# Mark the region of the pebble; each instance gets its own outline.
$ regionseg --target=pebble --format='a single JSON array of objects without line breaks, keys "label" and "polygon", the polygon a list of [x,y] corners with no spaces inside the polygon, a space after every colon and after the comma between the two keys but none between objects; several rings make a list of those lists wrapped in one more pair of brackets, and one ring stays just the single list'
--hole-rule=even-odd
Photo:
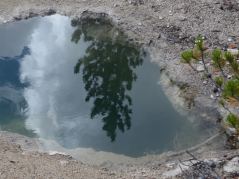
[{"label": "pebble", "polygon": [[203,72],[205,70],[203,65],[198,65],[196,69],[197,69],[198,72]]},{"label": "pebble", "polygon": [[226,129],[226,133],[230,136],[232,136],[236,134],[236,129],[231,127],[227,127]]},{"label": "pebble", "polygon": [[159,20],[162,20],[164,18],[161,16],[159,16]]},{"label": "pebble", "polygon": [[171,10],[169,12],[169,16],[172,16],[173,14]]},{"label": "pebble", "polygon": [[182,21],[186,21],[188,19],[184,16],[179,16],[179,20]]},{"label": "pebble", "polygon": [[211,94],[210,97],[212,99],[217,99],[214,97],[215,96]]},{"label": "pebble", "polygon": [[65,166],[68,162],[69,161],[61,160],[60,163],[62,166]]},{"label": "pebble", "polygon": [[203,81],[203,84],[206,85],[208,83],[205,79],[205,81]]},{"label": "pebble", "polygon": [[233,55],[238,55],[239,52],[238,49],[236,49],[228,48],[227,51],[231,53]]},{"label": "pebble", "polygon": [[238,172],[239,170],[239,163],[238,165],[239,161],[239,157],[236,157],[234,158],[226,164],[223,168],[224,172]]},{"label": "pebble", "polygon": [[232,42],[233,40],[233,38],[232,37],[228,37],[228,42]]},{"label": "pebble", "polygon": [[232,75],[227,75],[227,78],[230,79],[232,78]]}]

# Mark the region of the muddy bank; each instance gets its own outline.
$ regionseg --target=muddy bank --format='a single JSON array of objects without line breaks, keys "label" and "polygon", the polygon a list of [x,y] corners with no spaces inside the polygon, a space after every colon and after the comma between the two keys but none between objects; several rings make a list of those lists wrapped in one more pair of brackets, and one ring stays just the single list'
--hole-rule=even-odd
[{"label": "muddy bank", "polygon": [[[238,37],[239,26],[238,19],[239,18],[237,6],[230,7],[222,1],[202,0],[198,1],[184,0],[159,0],[131,1],[103,0],[97,1],[71,0],[67,1],[59,0],[40,0],[36,1],[28,0],[23,0],[20,2],[16,0],[2,0],[0,3],[0,22],[3,23],[24,19],[40,15],[50,15],[56,13],[69,16],[73,18],[81,17],[82,12],[84,18],[106,18],[122,30],[136,43],[146,49],[150,53],[152,60],[158,63],[162,71],[161,81],[166,93],[179,111],[184,112],[188,112],[200,114],[206,120],[201,123],[208,125],[217,126],[216,120],[222,117],[223,112],[218,108],[217,101],[211,98],[211,88],[207,85],[203,85],[203,81],[200,75],[194,74],[188,66],[180,63],[179,59],[179,55],[182,50],[193,46],[194,37],[202,33],[206,38],[210,47],[225,45],[229,36]],[[162,177],[163,171],[172,170],[174,166],[168,166],[164,163],[177,160],[179,158],[184,159],[189,158],[187,154],[182,152],[178,153],[170,153],[157,156],[148,156],[143,159],[136,160],[125,158],[133,162],[128,162],[123,161],[115,167],[107,161],[104,166],[101,162],[100,166],[110,168],[117,172],[112,174],[107,170],[105,175],[98,172],[98,169],[87,168],[87,173],[85,178],[96,178],[101,175],[104,178],[117,178],[148,177],[155,178]],[[212,157],[212,158],[227,155],[234,155],[235,151],[224,150],[220,137],[192,150],[199,157],[205,158]],[[27,160],[52,162],[53,167],[59,160],[46,154],[36,153],[34,152],[29,154]],[[2,135],[4,146],[15,146],[15,137],[9,138],[6,133]],[[20,149],[15,152],[20,162],[25,156]],[[21,143],[24,151],[30,149],[34,150],[38,148],[38,144],[32,146],[24,149],[25,144]],[[72,164],[80,168],[85,166],[76,163],[67,165],[66,169],[70,172]],[[47,170],[44,169],[36,172],[41,174],[47,175]],[[57,169],[53,169],[52,173],[57,173]],[[35,164],[40,166],[44,164],[39,163]],[[26,164],[20,163],[19,167]],[[58,178],[57,174],[52,177]],[[71,178],[69,175],[64,178]],[[182,86],[186,88],[182,91]],[[3,167],[3,172],[7,169]],[[11,165],[14,163],[9,160]],[[26,168],[31,167],[28,164]]]}]

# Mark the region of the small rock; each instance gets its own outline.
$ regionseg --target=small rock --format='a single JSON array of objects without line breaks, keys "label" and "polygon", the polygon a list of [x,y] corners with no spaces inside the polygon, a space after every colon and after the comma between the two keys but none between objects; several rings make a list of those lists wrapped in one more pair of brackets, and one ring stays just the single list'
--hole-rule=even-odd
[{"label": "small rock", "polygon": [[62,166],[65,166],[68,162],[69,161],[61,160],[60,163]]},{"label": "small rock", "polygon": [[232,75],[227,75],[227,78],[230,79],[232,78]]},{"label": "small rock", "polygon": [[214,161],[210,160],[207,162],[210,167],[212,168],[216,168],[216,163]]},{"label": "small rock", "polygon": [[159,20],[162,20],[164,18],[161,16],[159,16]]},{"label": "small rock", "polygon": [[142,26],[142,23],[140,22],[137,24],[140,26]]},{"label": "small rock", "polygon": [[228,172],[229,173],[234,172],[238,172],[239,170],[239,157],[236,157],[234,158],[227,163],[223,168],[224,172]]},{"label": "small rock", "polygon": [[47,17],[48,16],[56,14],[56,10],[52,9],[49,9],[46,13]]},{"label": "small rock", "polygon": [[208,83],[205,79],[205,81],[203,81],[203,84],[206,85]]},{"label": "small rock", "polygon": [[232,37],[228,37],[228,42],[232,42],[233,40],[233,38]]},{"label": "small rock", "polygon": [[221,30],[217,29],[213,29],[212,32],[221,32]]},{"label": "small rock", "polygon": [[203,65],[198,65],[196,69],[197,69],[198,72],[203,72],[205,70]]},{"label": "small rock", "polygon": [[231,127],[227,127],[226,129],[226,133],[230,136],[232,136],[236,134],[237,133],[236,129]]},{"label": "small rock", "polygon": [[236,49],[237,47],[238,46],[234,43],[230,43],[228,46],[229,49]]},{"label": "small rock", "polygon": [[186,21],[188,19],[184,16],[179,16],[179,20],[182,21]]},{"label": "small rock", "polygon": [[238,55],[239,52],[238,49],[234,49],[228,48],[227,51],[231,53],[233,55]]},{"label": "small rock", "polygon": [[211,94],[210,97],[212,99],[217,99],[214,97],[215,96]]}]

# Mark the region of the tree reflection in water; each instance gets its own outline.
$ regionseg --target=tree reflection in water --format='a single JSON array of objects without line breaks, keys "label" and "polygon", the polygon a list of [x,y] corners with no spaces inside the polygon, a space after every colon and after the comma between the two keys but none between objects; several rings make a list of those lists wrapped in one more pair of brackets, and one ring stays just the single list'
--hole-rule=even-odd
[{"label": "tree reflection in water", "polygon": [[135,71],[137,66],[142,65],[143,61],[140,57],[140,53],[138,49],[127,43],[120,32],[115,29],[108,24],[99,24],[95,22],[91,22],[78,24],[72,22],[72,26],[78,26],[72,36],[72,42],[77,43],[82,37],[85,42],[89,41],[90,45],[86,50],[84,57],[80,58],[75,66],[74,72],[79,73],[81,72],[87,95],[85,99],[88,102],[93,99],[93,106],[91,110],[91,118],[93,119],[97,116],[102,117],[103,124],[103,129],[111,139],[111,141],[115,141],[117,130],[123,131],[130,129],[131,125],[132,105],[132,100],[129,94],[129,92],[132,88],[133,83],[137,78]]}]

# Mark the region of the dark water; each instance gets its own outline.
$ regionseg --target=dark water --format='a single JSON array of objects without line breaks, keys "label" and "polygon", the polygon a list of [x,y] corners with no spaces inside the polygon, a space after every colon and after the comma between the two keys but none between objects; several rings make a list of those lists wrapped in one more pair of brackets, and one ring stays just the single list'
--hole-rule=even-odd
[{"label": "dark water", "polygon": [[107,24],[92,22],[78,24],[65,17],[55,15],[50,17],[36,18],[11,24],[0,25],[0,125],[2,130],[7,130],[31,136],[35,135],[39,137],[54,140],[67,148],[84,147],[124,154],[132,156],[138,156],[148,153],[160,152],[187,147],[197,143],[206,131],[202,131],[178,113],[174,109],[164,94],[158,82],[159,78],[159,69],[156,64],[151,63],[148,56],[128,42],[121,32]]}]

